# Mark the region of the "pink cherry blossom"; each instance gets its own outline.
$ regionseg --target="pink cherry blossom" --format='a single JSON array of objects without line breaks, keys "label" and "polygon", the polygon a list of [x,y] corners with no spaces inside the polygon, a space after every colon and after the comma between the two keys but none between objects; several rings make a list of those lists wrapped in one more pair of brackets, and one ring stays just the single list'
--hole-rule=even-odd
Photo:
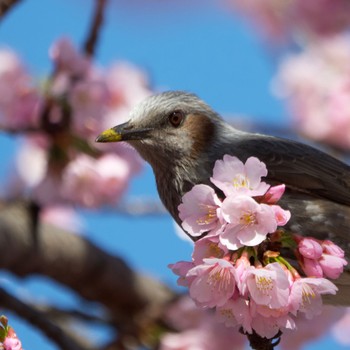
[{"label": "pink cherry blossom", "polygon": [[10,337],[6,337],[3,343],[4,350],[22,350],[22,346],[21,342],[18,338]]},{"label": "pink cherry blossom", "polygon": [[[262,1],[252,0],[227,0],[227,2],[249,18],[257,28],[259,32],[264,34],[270,39],[277,41],[284,39],[297,37],[310,40],[320,36],[330,36],[340,31],[344,30],[349,26],[350,20],[349,9],[350,7],[347,0],[310,0],[306,1],[302,0],[286,1],[266,0]],[[328,15],[332,12],[332,16]]]},{"label": "pink cherry blossom", "polygon": [[328,254],[322,254],[322,257],[319,259],[319,263],[322,268],[324,276],[328,278],[335,279],[337,279],[342,273],[345,265],[346,266],[347,265],[347,261],[343,258],[336,256]]},{"label": "pink cherry blossom", "polygon": [[299,241],[298,245],[298,249],[301,255],[309,259],[318,259],[322,256],[323,249],[320,243],[316,240],[312,238],[303,238]]},{"label": "pink cherry blossom", "polygon": [[319,277],[319,278],[324,276],[322,267],[321,266],[318,260],[303,258],[302,263],[302,267],[305,274],[309,277]]},{"label": "pink cherry blossom", "polygon": [[39,116],[38,112],[39,110],[40,98],[29,75],[20,60],[14,52],[4,49],[0,51],[0,128],[20,129],[37,126]]},{"label": "pink cherry blossom", "polygon": [[249,301],[241,297],[234,299],[230,299],[222,306],[216,308],[216,312],[215,316],[218,321],[224,323],[226,327],[242,326],[245,332],[252,333],[252,325],[251,327],[252,318],[250,310]]},{"label": "pink cherry blossom", "polygon": [[292,317],[288,314],[282,315],[278,317],[265,317],[260,314],[255,314],[252,319],[252,327],[257,334],[263,337],[270,339],[272,338],[281,330],[283,331],[287,329],[290,330],[294,330],[296,327],[295,323]]},{"label": "pink cherry blossom", "polygon": [[221,208],[223,217],[228,223],[220,237],[221,243],[229,249],[235,250],[244,245],[249,246],[254,246],[260,244],[265,239],[267,234],[274,232],[277,228],[277,223],[274,211],[272,209],[269,205],[263,204],[258,204],[255,200],[250,197],[241,195],[227,197],[224,201]]},{"label": "pink cherry blossom", "polygon": [[112,204],[116,203],[124,192],[128,183],[130,174],[130,168],[128,162],[119,156],[111,154],[107,154],[98,159],[94,159],[86,155],[80,155],[67,166],[62,176],[62,197],[67,200],[88,207],[97,207],[107,203]]},{"label": "pink cherry blossom", "polygon": [[224,305],[234,292],[236,283],[235,278],[236,275],[235,270],[231,263],[223,259],[212,258],[210,259],[203,259],[203,264],[195,266],[195,267],[188,271],[187,277],[194,278],[189,288],[190,295],[195,301],[199,305],[203,307],[211,307]]},{"label": "pink cherry blossom", "polygon": [[119,62],[114,64],[106,70],[104,80],[106,83],[111,96],[110,105],[111,108],[119,108],[120,106],[124,106],[128,109],[130,109],[143,99],[150,95],[148,76],[145,71],[142,70],[138,67],[126,62]]},{"label": "pink cherry blossom", "polygon": [[107,112],[107,104],[109,97],[107,87],[104,81],[100,79],[88,79],[77,82],[69,92],[69,97],[68,99],[74,115],[72,119],[72,123],[74,131],[82,136],[88,136],[95,135],[99,132],[101,120]]},{"label": "pink cherry blossom", "polygon": [[193,262],[184,261],[180,261],[174,264],[169,264],[168,266],[173,272],[175,274],[179,277],[177,281],[177,284],[181,286],[186,286],[188,287],[192,282],[194,278],[192,275],[192,277],[188,277],[187,275],[189,270],[190,270],[195,266]]},{"label": "pink cherry blossom", "polygon": [[193,236],[199,236],[203,233],[211,230],[215,230],[221,226],[217,215],[217,211],[221,204],[221,202],[212,188],[206,185],[196,185],[182,197],[182,202],[179,206],[179,216],[182,221],[182,225],[183,229]]},{"label": "pink cherry blossom", "polygon": [[[7,332],[7,334],[2,344],[4,349],[5,350],[22,350],[22,346],[21,342],[18,338],[17,335],[12,327],[7,327],[6,334]],[[7,318],[6,321],[7,323]]]},{"label": "pink cherry blossom", "polygon": [[69,38],[61,38],[54,43],[51,47],[49,51],[49,55],[51,59],[55,62],[57,70],[62,72],[67,72],[71,74],[81,76],[87,74],[91,66],[90,60],[85,56],[81,54],[76,50]]},{"label": "pink cherry blossom", "polygon": [[290,284],[287,275],[280,265],[279,263],[271,263],[262,268],[256,268],[253,266],[247,269],[245,280],[246,290],[257,305],[264,305],[274,309],[282,308],[287,306],[289,297],[289,293]]},{"label": "pink cherry blossom", "polygon": [[271,186],[262,198],[261,202],[268,204],[274,204],[278,202],[284,193],[285,191],[285,185],[283,184],[275,186]]},{"label": "pink cherry blossom", "polygon": [[275,218],[278,226],[283,226],[288,222],[291,217],[291,214],[289,210],[285,210],[283,209],[278,205],[272,205],[270,206],[273,211],[275,215]]},{"label": "pink cherry blossom", "polygon": [[313,43],[300,53],[291,56],[284,60],[280,68],[276,81],[276,92],[281,97],[286,98],[296,127],[300,132],[311,139],[345,149],[350,149],[350,110],[348,101],[350,97],[350,43],[348,35],[340,35],[319,40]]},{"label": "pink cherry blossom", "polygon": [[298,278],[293,284],[291,288],[290,300],[289,302],[292,312],[300,312],[304,313],[306,318],[309,319],[313,318],[316,315],[320,314],[322,310],[322,301],[321,294],[336,294],[338,289],[333,283],[328,280],[324,278]]},{"label": "pink cherry blossom", "polygon": [[332,241],[326,240],[322,242],[322,246],[324,253],[332,255],[337,257],[344,258],[345,256],[344,250],[339,247],[339,246],[335,244]]},{"label": "pink cherry blossom", "polygon": [[210,180],[216,186],[223,191],[226,196],[235,195],[261,196],[265,194],[269,187],[266,183],[261,182],[261,177],[267,175],[267,170],[265,164],[256,158],[252,157],[248,158],[245,164],[236,157],[228,155],[224,155],[223,160],[217,160],[213,170],[213,175]]},{"label": "pink cherry blossom", "polygon": [[219,242],[219,238],[216,236],[206,236],[198,240],[194,243],[194,247],[192,257],[193,262],[197,265],[202,263],[204,258],[223,258],[228,251],[226,247],[222,246]]}]

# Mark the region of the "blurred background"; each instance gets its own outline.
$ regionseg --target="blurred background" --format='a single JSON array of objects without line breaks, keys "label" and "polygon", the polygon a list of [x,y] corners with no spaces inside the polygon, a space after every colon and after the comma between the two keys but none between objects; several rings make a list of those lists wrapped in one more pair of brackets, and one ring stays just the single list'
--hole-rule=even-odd
[{"label": "blurred background", "polygon": [[[1,195],[5,204],[20,199],[30,201],[34,236],[36,220],[58,226],[90,241],[105,252],[120,257],[135,271],[150,276],[177,291],[176,278],[166,265],[181,260],[190,260],[192,244],[179,236],[172,220],[159,203],[152,170],[128,148],[117,146],[95,146],[93,140],[100,131],[127,119],[128,111],[141,99],[152,93],[168,90],[185,90],[197,94],[228,120],[242,128],[296,138],[301,136],[335,155],[346,157],[350,144],[350,42],[346,33],[350,22],[350,8],[346,1],[310,1],[308,6],[295,0],[295,6],[286,1],[220,1],[114,0],[104,1],[82,0],[21,0],[0,18],[0,115]],[[98,315],[101,305],[88,303],[70,288],[42,274],[40,270],[18,273],[13,265],[3,264],[0,279],[2,288],[18,299],[29,304],[52,305],[60,309],[82,309]],[[24,349],[50,350],[60,348],[38,329],[4,305],[1,313],[5,314],[21,340]],[[307,337],[301,349],[350,349],[349,339],[342,339],[336,329],[329,326]],[[92,326],[72,325],[75,332],[95,343],[101,349],[115,336],[111,328],[96,321]],[[92,50],[86,45],[99,2],[103,9],[103,21],[96,31]],[[120,172],[101,179],[88,174],[115,166],[120,165]],[[65,123],[63,98],[70,103],[70,122]],[[20,95],[18,110],[10,109],[9,103],[15,104]],[[6,91],[11,88],[15,92],[10,97]],[[75,266],[66,266],[67,275]],[[105,156],[104,163],[93,163]],[[92,190],[91,199],[83,194]],[[84,60],[84,52],[92,60]],[[79,152],[89,156],[80,158]]]}]

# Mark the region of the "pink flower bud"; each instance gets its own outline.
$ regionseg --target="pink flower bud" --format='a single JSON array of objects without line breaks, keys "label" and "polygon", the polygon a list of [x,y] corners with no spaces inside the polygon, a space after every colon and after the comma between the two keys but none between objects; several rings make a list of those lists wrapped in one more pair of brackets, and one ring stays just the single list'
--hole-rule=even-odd
[{"label": "pink flower bud", "polygon": [[279,205],[271,205],[271,207],[275,214],[275,218],[278,226],[284,226],[289,220],[291,216],[291,215],[290,211],[282,209]]},{"label": "pink flower bud", "polygon": [[303,260],[303,269],[305,273],[308,277],[319,277],[319,278],[323,277],[323,270],[320,264],[317,260],[305,258]]},{"label": "pink flower bud", "polygon": [[275,186],[269,188],[269,189],[263,197],[263,202],[269,204],[275,204],[281,198],[285,191],[285,185],[283,184]]},{"label": "pink flower bud", "polygon": [[348,264],[347,263],[345,259],[337,256],[327,254],[323,254],[320,260],[319,259],[319,263],[322,268],[324,275],[328,278],[334,279],[338,278],[343,271],[344,266]]},{"label": "pink flower bud", "polygon": [[321,256],[323,251],[322,247],[315,239],[309,238],[303,238],[299,243],[298,247],[300,254],[306,258],[311,259],[319,259]]},{"label": "pink flower bud", "polygon": [[338,246],[331,241],[327,240],[324,240],[322,244],[323,251],[327,254],[335,256],[342,258],[344,258],[345,255],[343,250]]}]

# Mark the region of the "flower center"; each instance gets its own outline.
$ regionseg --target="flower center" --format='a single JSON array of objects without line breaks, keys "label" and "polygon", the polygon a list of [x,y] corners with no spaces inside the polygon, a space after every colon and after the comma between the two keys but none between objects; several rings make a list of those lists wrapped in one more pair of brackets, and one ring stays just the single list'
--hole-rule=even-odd
[{"label": "flower center", "polygon": [[235,189],[244,188],[250,189],[249,188],[249,180],[242,174],[238,174],[233,178],[232,183]]},{"label": "flower center", "polygon": [[244,226],[248,226],[252,225],[257,224],[257,219],[255,213],[249,212],[244,212],[240,218],[240,224]]},{"label": "flower center", "polygon": [[269,293],[273,288],[273,280],[271,277],[261,276],[256,276],[256,284],[259,291],[265,295],[268,295]]},{"label": "flower center", "polygon": [[206,225],[211,223],[217,219],[216,211],[216,207],[210,206],[211,205],[200,204],[200,208],[203,212],[204,210],[204,215],[203,215],[196,220],[196,223],[199,225]]},{"label": "flower center", "polygon": [[208,278],[208,282],[212,287],[212,289],[218,291],[218,292],[223,291],[227,291],[231,286],[232,288],[233,279],[233,275],[225,268],[223,268],[219,266],[215,266],[209,274]]},{"label": "flower center", "polygon": [[315,292],[314,291],[310,285],[306,284],[304,284],[302,290],[302,303],[304,307],[307,304],[311,304],[311,299],[315,298],[316,296]]}]

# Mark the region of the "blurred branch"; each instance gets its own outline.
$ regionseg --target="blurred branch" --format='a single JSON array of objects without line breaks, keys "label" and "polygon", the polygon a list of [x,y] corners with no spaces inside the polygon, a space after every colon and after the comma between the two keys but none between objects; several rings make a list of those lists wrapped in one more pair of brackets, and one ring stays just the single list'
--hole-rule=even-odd
[{"label": "blurred branch", "polygon": [[12,9],[13,7],[14,6],[20,2],[22,0],[0,0],[0,19],[1,19],[6,15],[8,11]]},{"label": "blurred branch", "polygon": [[130,269],[122,259],[108,254],[85,238],[45,224],[40,226],[38,232],[38,245],[35,244],[29,228],[30,218],[26,205],[22,203],[3,204],[0,208],[0,268],[6,269],[21,277],[37,274],[49,277],[62,284],[72,289],[85,299],[101,303],[106,309],[113,325],[118,329],[118,335],[128,338],[138,339],[140,331],[159,317],[163,310],[165,305],[173,299],[173,293],[165,285],[151,278],[136,274]]},{"label": "blurred branch", "polygon": [[103,21],[103,16],[107,1],[108,0],[95,0],[95,8],[93,18],[91,24],[90,30],[88,31],[88,35],[85,42],[84,47],[84,51],[86,55],[90,56],[90,57],[94,55],[100,31]]},{"label": "blurred branch", "polygon": [[90,349],[92,348],[86,345],[79,344],[74,340],[66,333],[59,327],[48,319],[44,314],[13,296],[11,295],[2,288],[0,288],[0,305],[5,308],[9,309],[16,313],[17,315],[26,320],[32,325],[38,327],[44,334],[58,345],[64,350],[79,350]]}]

